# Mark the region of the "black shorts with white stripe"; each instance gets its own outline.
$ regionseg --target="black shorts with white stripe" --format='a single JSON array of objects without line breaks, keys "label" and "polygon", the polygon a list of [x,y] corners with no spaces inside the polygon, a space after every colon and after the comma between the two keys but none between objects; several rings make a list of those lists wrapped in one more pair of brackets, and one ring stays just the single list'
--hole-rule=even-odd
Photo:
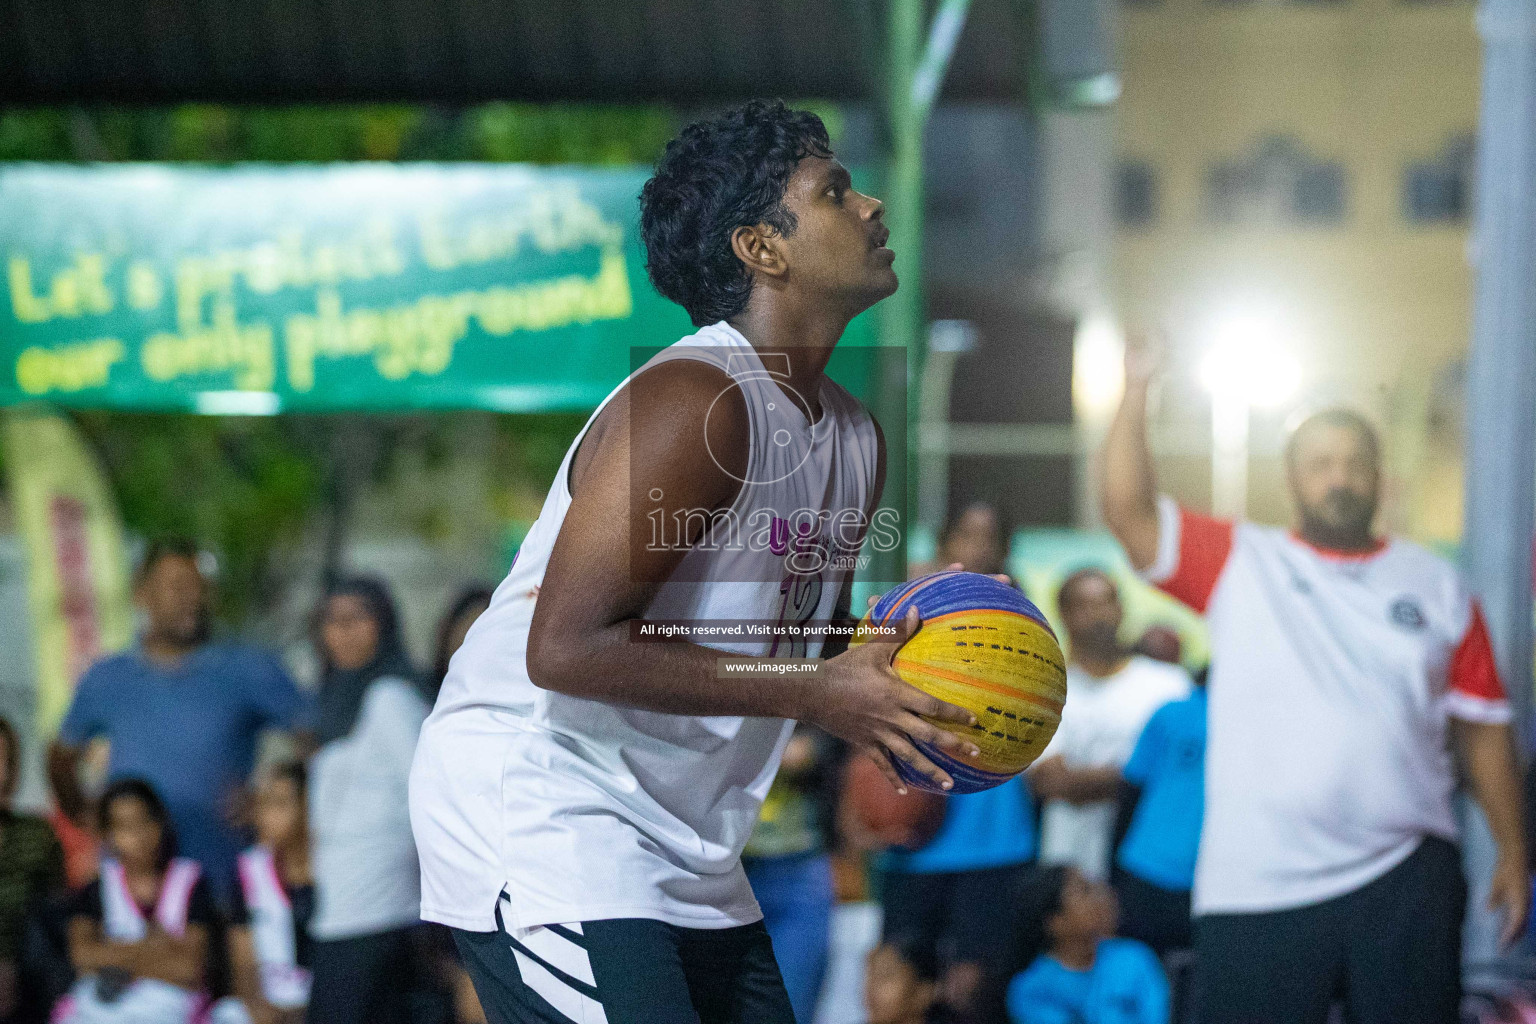
[{"label": "black shorts with white stripe", "polygon": [[498,904],[496,933],[454,930],[455,942],[491,1024],[796,1024],[766,930],[761,922],[727,929],[690,929],[648,919],[615,919],[515,929],[505,927]]}]

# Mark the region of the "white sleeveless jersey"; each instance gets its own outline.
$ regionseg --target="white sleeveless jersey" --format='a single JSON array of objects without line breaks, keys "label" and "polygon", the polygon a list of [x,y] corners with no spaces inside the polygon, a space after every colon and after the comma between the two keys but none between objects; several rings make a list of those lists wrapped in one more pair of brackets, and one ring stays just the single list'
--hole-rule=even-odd
[{"label": "white sleeveless jersey", "polygon": [[[611,393],[573,443],[509,573],[453,658],[438,701],[420,736],[410,786],[411,816],[422,868],[422,917],[475,932],[494,930],[498,898],[508,928],[615,918],[650,918],[685,927],[720,928],[750,923],[762,917],[739,862],[793,724],[779,719],[681,716],[636,710],[542,690],[529,679],[525,658],[529,626],[547,562],[571,501],[567,477],[575,450]],[[848,525],[872,512],[878,455],[876,427],[861,403],[823,376],[820,419],[810,424],[784,382],[739,333],[722,321],[665,349],[638,371],[677,357],[705,360],[725,370],[745,401],[751,429],[748,467],[726,528],[718,525],[688,551],[641,617],[651,621],[799,623],[829,621],[855,553],[838,548],[862,536]],[[740,655],[817,656],[822,641],[774,641],[745,635],[698,642]],[[637,509],[637,523],[613,523],[614,530],[661,528]],[[711,457],[701,437],[698,458]],[[747,679],[718,685],[759,685]]]}]

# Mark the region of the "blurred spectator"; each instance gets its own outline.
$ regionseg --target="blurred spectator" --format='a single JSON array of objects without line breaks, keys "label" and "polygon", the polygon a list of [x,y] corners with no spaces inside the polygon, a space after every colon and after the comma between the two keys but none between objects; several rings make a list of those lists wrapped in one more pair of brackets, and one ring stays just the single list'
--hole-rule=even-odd
[{"label": "blurred spectator", "polygon": [[63,890],[65,883],[64,852],[45,819],[14,813],[10,804],[20,777],[20,743],[12,724],[0,717],[0,1021],[7,1021],[22,1010],[27,986],[22,976],[20,957],[27,915],[36,913],[44,901]]},{"label": "blurred spectator", "polygon": [[829,785],[839,761],[836,741],[804,725],[798,727],[785,751],[778,774],[762,806],[759,819],[744,850],[742,862],[763,913],[763,918],[797,1020],[811,1022],[827,967],[829,932],[834,896],[829,837],[831,819]]},{"label": "blurred spectator", "polygon": [[1116,584],[1104,571],[1090,567],[1073,573],[1061,584],[1057,606],[1068,636],[1068,698],[1057,733],[1029,774],[1030,784],[1044,804],[1041,823],[1041,863],[1072,864],[1094,881],[1108,881],[1115,823],[1115,798],[1121,783],[1121,772],[1150,716],[1166,702],[1187,696],[1192,686],[1184,670],[1128,651],[1119,640],[1123,613]]},{"label": "blurred spectator", "polygon": [[150,545],[136,576],[135,599],[147,618],[147,627],[135,648],[100,660],[83,675],[50,754],[50,778],[60,808],[74,821],[84,820],[87,805],[79,786],[78,771],[83,745],[99,736],[110,743],[109,779],[143,778],[163,797],[185,854],[201,864],[220,899],[232,889],[236,857],[246,840],[232,820],[253,767],[258,736],[263,728],[297,729],[306,718],[307,704],[277,660],[265,652],[210,640],[209,587],[199,567],[197,548],[184,541],[161,541]]},{"label": "blurred spectator", "polygon": [[1175,665],[1181,664],[1182,656],[1182,639],[1177,630],[1167,625],[1152,625],[1145,630],[1133,648],[1133,652],[1164,663]]},{"label": "blurred spectator", "polygon": [[316,908],[311,922],[313,983],[308,1018],[318,1024],[391,1024],[407,1020],[409,994],[416,979],[413,931],[419,921],[419,868],[407,810],[407,779],[418,736],[428,710],[401,641],[395,607],[383,583],[359,577],[334,586],[321,606],[316,633],[323,673],[317,704],[317,739],[321,745],[312,762],[309,807]]},{"label": "blurred spectator", "polygon": [[1115,879],[1121,906],[1121,934],[1144,942],[1160,954],[1192,945],[1190,898],[1203,816],[1207,704],[1204,683],[1207,673],[1202,671],[1195,676],[1196,688],[1189,697],[1166,704],[1151,716],[1124,770],[1128,801],[1135,807],[1130,826],[1118,852]]},{"label": "blurred spectator", "polygon": [[[892,850],[880,858],[880,900],[883,910],[882,937],[903,936],[926,946],[919,952],[939,965],[941,1001],[959,1021],[992,1021],[1001,1017],[1003,987],[1016,962],[1012,939],[1017,926],[1011,905],[996,894],[1013,892],[1037,854],[1035,806],[1022,776],[988,791],[945,797],[944,817],[931,841],[916,851]],[[943,528],[935,564],[913,568],[914,576],[956,565],[968,571],[996,574],[1005,567],[1006,538],[995,509],[984,502],[962,507]]]},{"label": "blurred spectator", "polygon": [[1118,910],[1114,893],[1107,885],[1089,880],[1073,866],[1057,866],[1039,869],[1022,894],[1029,943],[1039,954],[1008,986],[1007,1002],[1011,1024],[1168,1024],[1170,1009],[1169,987],[1157,958],[1148,947],[1132,939],[1114,938]]},{"label": "blurred spectator", "polygon": [[463,643],[468,630],[483,612],[489,607],[493,594],[492,588],[477,585],[468,588],[461,593],[450,606],[438,625],[436,650],[428,695],[429,703],[434,702],[448,671],[451,658]]},{"label": "blurred spectator", "polygon": [[[865,998],[868,1024],[929,1024],[936,1021],[939,1009],[936,964],[931,955],[931,943],[907,935],[886,940],[871,951],[866,962],[865,981]],[[810,1021],[797,1015],[797,1020]]]},{"label": "blurred spectator", "polygon": [[1292,530],[1212,519],[1159,496],[1146,434],[1147,394],[1157,361],[1143,348],[1127,351],[1125,394],[1106,439],[1103,484],[1104,517],[1135,567],[1170,594],[1208,616],[1213,664],[1205,810],[1194,892],[1200,1001],[1207,1020],[1322,1023],[1337,995],[1355,1024],[1453,1024],[1459,1018],[1466,884],[1458,849],[1457,766],[1480,803],[1498,848],[1487,904],[1502,914],[1506,942],[1523,927],[1531,899],[1510,710],[1479,607],[1453,566],[1410,542],[1376,535],[1382,464],[1380,439],[1368,421],[1348,409],[1329,409],[1305,419],[1288,438],[1283,460],[1296,517]]},{"label": "blurred spectator", "polygon": [[1013,907],[1004,895],[1013,892],[1029,870],[1037,852],[1033,802],[1021,777],[997,787],[977,793],[947,797],[944,818],[934,839],[917,851],[890,850],[880,859],[884,938],[903,935],[928,944],[923,954],[940,964],[942,999],[960,1020],[994,1020],[1007,974],[1017,963],[1012,940],[1017,928]]},{"label": "blurred spectator", "polygon": [[909,576],[915,578],[957,563],[969,571],[991,575],[1006,572],[1008,534],[995,507],[988,502],[974,502],[953,511],[941,529],[935,558],[931,562],[910,566]]},{"label": "blurred spectator", "polygon": [[99,879],[81,890],[69,909],[69,953],[80,978],[54,1015],[59,1024],[190,1024],[202,1004],[210,939],[218,924],[216,906],[197,862],[176,856],[176,836],[166,808],[148,782],[129,778],[112,783],[99,802],[99,827],[106,845]]},{"label": "blurred spectator", "polygon": [[255,1024],[302,1024],[311,988],[309,923],[314,909],[314,887],[311,875],[307,816],[307,777],[303,763],[289,762],[268,770],[257,789],[254,816],[257,844],[239,856],[239,881],[229,935],[236,992]]}]

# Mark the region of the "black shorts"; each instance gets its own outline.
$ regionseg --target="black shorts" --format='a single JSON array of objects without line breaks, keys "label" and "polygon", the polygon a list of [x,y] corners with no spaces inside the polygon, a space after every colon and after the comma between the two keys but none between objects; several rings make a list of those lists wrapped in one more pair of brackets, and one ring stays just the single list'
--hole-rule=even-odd
[{"label": "black shorts", "polygon": [[506,929],[497,906],[497,932],[481,933],[454,929],[455,940],[490,1024],[796,1024],[766,930],[762,923],[716,930],[684,928],[648,919],[614,919],[522,929]]},{"label": "black shorts", "polygon": [[1334,1001],[1342,1001],[1350,1024],[1457,1024],[1460,998],[1460,957],[1466,889],[1458,849],[1445,839],[1429,837],[1399,866],[1358,890],[1315,905],[1279,912],[1201,916],[1194,922],[1201,1024],[1324,1024]]},{"label": "black shorts", "polygon": [[413,927],[345,939],[312,942],[310,952],[313,981],[306,1019],[317,1024],[408,1024],[410,992],[414,982],[414,958]]}]

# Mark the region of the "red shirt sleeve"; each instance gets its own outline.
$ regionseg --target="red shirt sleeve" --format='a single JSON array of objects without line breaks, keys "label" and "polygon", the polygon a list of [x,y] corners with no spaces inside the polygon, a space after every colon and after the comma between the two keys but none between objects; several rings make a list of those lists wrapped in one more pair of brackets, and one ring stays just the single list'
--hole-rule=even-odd
[{"label": "red shirt sleeve", "polygon": [[1206,611],[1211,596],[1230,556],[1234,538],[1234,524],[1179,507],[1178,512],[1178,538],[1177,559],[1172,573],[1155,585],[1200,613]]},{"label": "red shirt sleeve", "polygon": [[1500,679],[1485,621],[1478,603],[1474,601],[1467,629],[1451,660],[1447,689],[1453,694],[1483,702],[1501,704],[1507,702],[1506,692]]}]

